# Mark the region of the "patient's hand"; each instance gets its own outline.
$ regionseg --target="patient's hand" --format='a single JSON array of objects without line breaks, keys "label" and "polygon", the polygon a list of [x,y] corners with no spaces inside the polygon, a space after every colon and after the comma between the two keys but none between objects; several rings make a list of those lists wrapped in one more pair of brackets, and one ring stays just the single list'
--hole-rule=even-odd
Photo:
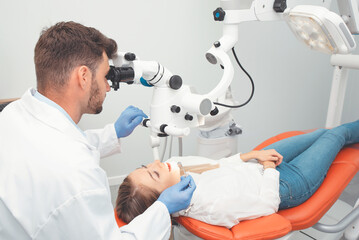
[{"label": "patient's hand", "polygon": [[247,161],[250,159],[257,159],[259,163],[263,165],[264,162],[269,161],[274,162],[277,167],[282,161],[283,157],[281,154],[280,154],[274,149],[268,149],[270,150],[266,150],[252,151],[248,153],[242,154],[241,153],[241,158],[243,161]]},{"label": "patient's hand", "polygon": [[266,162],[262,162],[263,168],[265,169],[270,168],[274,168],[275,170],[276,166],[275,162],[271,161],[264,161]]}]

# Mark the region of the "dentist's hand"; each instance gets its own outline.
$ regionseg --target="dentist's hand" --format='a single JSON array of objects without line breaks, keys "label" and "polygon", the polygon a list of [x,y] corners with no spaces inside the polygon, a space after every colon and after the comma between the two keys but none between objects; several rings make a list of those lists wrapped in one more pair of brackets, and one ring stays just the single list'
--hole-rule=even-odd
[{"label": "dentist's hand", "polygon": [[127,136],[131,134],[135,127],[139,125],[141,122],[143,118],[148,118],[148,116],[141,110],[135,107],[131,106],[129,106],[122,112],[120,116],[115,123],[115,127],[116,133],[118,138],[122,138]]},{"label": "dentist's hand", "polygon": [[163,191],[159,197],[158,200],[164,203],[168,209],[169,213],[171,214],[175,212],[177,212],[188,207],[190,203],[193,193],[196,188],[196,187],[195,183],[193,179],[190,175],[186,177],[181,177],[181,182]]}]

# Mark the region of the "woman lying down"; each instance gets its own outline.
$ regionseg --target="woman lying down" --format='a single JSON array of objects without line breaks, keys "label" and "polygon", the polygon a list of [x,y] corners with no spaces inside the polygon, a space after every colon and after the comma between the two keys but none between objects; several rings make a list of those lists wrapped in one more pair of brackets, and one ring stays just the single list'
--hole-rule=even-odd
[{"label": "woman lying down", "polygon": [[[331,129],[320,129],[313,132],[284,139],[273,144],[260,151],[253,151],[221,159],[213,164],[202,165],[204,158],[198,157],[181,157],[172,158],[165,163],[157,161],[137,169],[128,175],[120,187],[116,204],[116,211],[119,218],[128,223],[135,217],[145,211],[150,205],[156,201],[162,191],[180,181],[181,172],[176,163],[180,161],[185,165],[190,162],[200,163],[187,171],[193,178],[197,186],[190,205],[186,210],[180,211],[176,215],[184,215],[210,224],[223,226],[230,228],[243,220],[252,219],[272,214],[281,209],[291,208],[301,204],[313,195],[323,181],[332,162],[343,146],[359,142],[359,120]],[[206,164],[212,160],[205,159]]]}]

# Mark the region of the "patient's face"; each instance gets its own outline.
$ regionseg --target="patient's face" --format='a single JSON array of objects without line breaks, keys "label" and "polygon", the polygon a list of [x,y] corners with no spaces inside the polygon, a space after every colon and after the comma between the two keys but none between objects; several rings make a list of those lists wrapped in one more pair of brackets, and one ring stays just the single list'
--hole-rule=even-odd
[{"label": "patient's face", "polygon": [[137,169],[128,176],[133,180],[135,184],[142,184],[156,190],[161,193],[163,191],[167,188],[176,184],[180,181],[180,173],[178,169],[171,169],[167,163],[163,163],[156,159],[154,162],[142,167]]}]

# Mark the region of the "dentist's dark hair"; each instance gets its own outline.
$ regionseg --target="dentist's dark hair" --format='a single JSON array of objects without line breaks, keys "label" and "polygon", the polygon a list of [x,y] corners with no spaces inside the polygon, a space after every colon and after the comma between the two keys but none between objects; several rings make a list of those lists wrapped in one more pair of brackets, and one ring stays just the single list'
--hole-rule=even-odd
[{"label": "dentist's dark hair", "polygon": [[116,213],[119,218],[126,223],[130,222],[137,216],[141,214],[148,208],[157,200],[160,195],[161,194],[157,191],[141,184],[137,185],[133,182],[129,176],[127,176],[122,183],[119,188],[116,203]]},{"label": "dentist's dark hair", "polygon": [[34,50],[34,58],[37,80],[37,87],[39,91],[54,88],[59,91],[65,86],[72,70],[79,66],[86,65],[92,72],[94,77],[96,74],[96,69],[103,59],[103,51],[107,54],[108,58],[112,59],[117,50],[117,43],[112,39],[108,38],[95,28],[85,26],[81,24],[70,21],[71,22],[60,22],[47,29],[43,30]]}]

